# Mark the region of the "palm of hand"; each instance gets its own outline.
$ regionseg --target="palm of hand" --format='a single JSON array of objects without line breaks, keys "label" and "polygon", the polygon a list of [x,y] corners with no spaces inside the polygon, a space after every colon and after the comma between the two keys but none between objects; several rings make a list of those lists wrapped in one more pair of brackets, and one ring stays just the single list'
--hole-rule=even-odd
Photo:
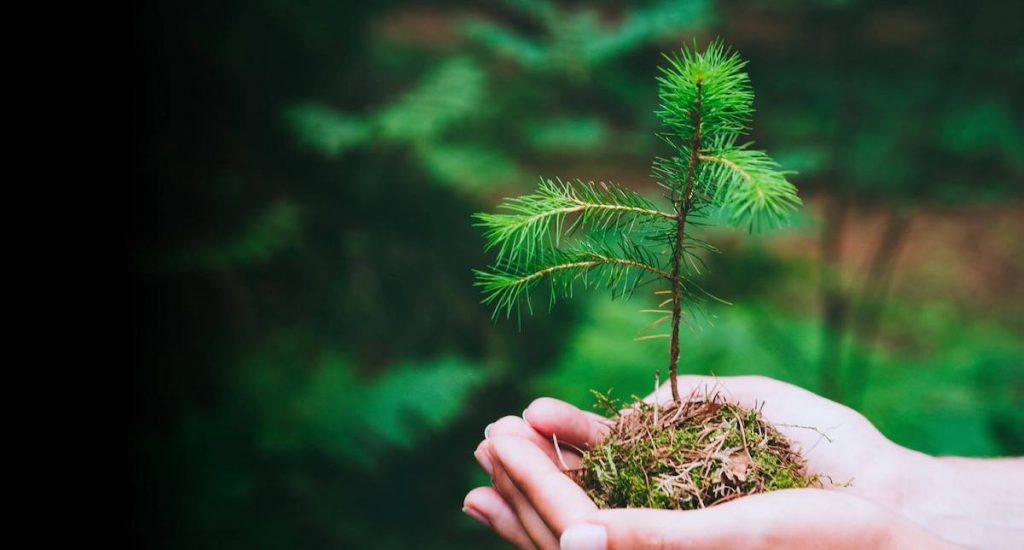
[{"label": "palm of hand", "polygon": [[[895,480],[899,475],[895,467],[903,462],[894,456],[904,451],[889,441],[866,419],[854,410],[823,398],[803,389],[767,378],[755,376],[713,380],[702,377],[685,377],[680,377],[680,386],[694,388],[698,391],[719,391],[724,398],[749,408],[760,407],[765,418],[771,422],[801,450],[807,460],[808,471],[823,476],[826,487],[839,489],[892,508],[900,505],[899,485]],[[669,397],[668,388],[662,388],[657,396],[661,401]]]}]

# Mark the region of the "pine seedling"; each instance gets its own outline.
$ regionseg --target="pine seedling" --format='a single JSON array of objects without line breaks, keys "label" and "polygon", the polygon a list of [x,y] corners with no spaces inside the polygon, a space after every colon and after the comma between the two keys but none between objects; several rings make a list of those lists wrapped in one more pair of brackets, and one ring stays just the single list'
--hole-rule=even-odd
[{"label": "pine seedling", "polygon": [[689,234],[693,226],[723,217],[733,224],[754,231],[778,225],[801,204],[794,186],[786,179],[788,173],[763,152],[738,141],[748,131],[753,109],[753,94],[743,59],[718,40],[701,52],[695,46],[665,57],[667,64],[658,76],[660,105],[656,113],[665,127],[660,136],[672,152],[653,161],[653,175],[672,207],[664,209],[637,192],[611,184],[543,179],[534,193],[503,201],[500,213],[478,213],[475,218],[484,231],[487,249],[496,252],[497,259],[488,271],[476,271],[476,283],[498,315],[532,311],[531,292],[545,281],[550,285],[550,303],[560,296],[571,297],[575,286],[610,288],[615,296],[628,296],[642,285],[657,283],[665,286],[656,293],[668,296],[655,311],[661,315],[653,325],[671,321],[669,333],[644,337],[669,339],[668,369],[673,400],[680,404],[676,378],[680,352],[679,337],[684,308],[697,304],[704,293],[692,278],[700,272],[700,250],[712,247]]}]

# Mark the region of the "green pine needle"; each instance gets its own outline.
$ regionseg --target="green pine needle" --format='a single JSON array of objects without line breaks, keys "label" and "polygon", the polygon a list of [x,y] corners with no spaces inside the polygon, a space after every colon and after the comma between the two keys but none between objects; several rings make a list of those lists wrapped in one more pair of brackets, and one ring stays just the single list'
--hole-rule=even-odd
[{"label": "green pine needle", "polygon": [[744,132],[753,113],[753,95],[748,76],[743,70],[748,63],[721,42],[716,40],[710,44],[704,52],[699,52],[695,49],[684,49],[677,55],[665,55],[670,66],[661,68],[662,76],[658,78],[661,105],[656,113],[668,129],[685,143],[690,143],[698,127],[697,120],[705,139],[739,134]]},{"label": "green pine needle", "polygon": [[496,214],[484,213],[476,214],[477,226],[483,227],[487,250],[497,249],[499,265],[514,267],[520,264],[528,265],[544,255],[546,251],[557,248],[563,236],[583,227],[605,230],[609,228],[653,224],[662,224],[667,229],[675,218],[675,214],[661,211],[649,200],[637,193],[608,183],[563,182],[559,180],[542,179],[536,193],[506,200],[498,207],[511,213]]},{"label": "green pine needle", "polygon": [[802,204],[795,187],[785,178],[794,172],[784,170],[763,151],[749,149],[747,144],[737,146],[730,144],[724,147],[706,149],[698,156],[701,161],[699,179],[716,204],[726,211],[732,224],[747,227],[751,232],[775,227],[785,222],[789,214]]},{"label": "green pine needle", "polygon": [[624,235],[620,235],[620,242],[612,244],[595,239],[587,240],[567,249],[556,249],[528,264],[520,264],[517,269],[496,267],[492,272],[476,270],[476,284],[485,294],[484,303],[495,306],[495,316],[503,312],[507,318],[521,305],[525,304],[529,312],[533,312],[530,292],[546,280],[550,283],[550,306],[559,296],[572,297],[576,282],[584,288],[605,287],[611,289],[614,295],[629,296],[638,287],[658,279],[664,280],[671,277],[651,248],[634,242]]}]

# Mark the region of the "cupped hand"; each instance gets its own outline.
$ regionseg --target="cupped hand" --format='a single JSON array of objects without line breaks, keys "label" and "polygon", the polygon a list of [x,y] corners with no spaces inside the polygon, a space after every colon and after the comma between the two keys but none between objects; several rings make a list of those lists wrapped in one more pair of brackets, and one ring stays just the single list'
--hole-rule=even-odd
[{"label": "cupped hand", "polygon": [[[710,377],[684,376],[679,379],[680,395],[720,393],[724,399],[751,408],[760,407],[764,416],[773,423],[803,451],[810,472],[826,476],[827,490],[788,490],[743,498],[707,509],[686,512],[639,509],[599,511],[582,490],[563,473],[579,465],[576,448],[586,449],[600,441],[607,429],[608,420],[557,400],[544,398],[534,401],[521,417],[505,417],[489,426],[475,456],[493,480],[493,487],[474,488],[465,499],[465,509],[518,548],[559,548],[559,539],[563,548],[611,548],[821,547],[940,546],[944,543],[913,523],[914,514],[905,511],[906,471],[914,468],[921,456],[891,443],[857,412],[788,384],[761,377]],[[647,399],[670,400],[670,391],[666,385]]]}]

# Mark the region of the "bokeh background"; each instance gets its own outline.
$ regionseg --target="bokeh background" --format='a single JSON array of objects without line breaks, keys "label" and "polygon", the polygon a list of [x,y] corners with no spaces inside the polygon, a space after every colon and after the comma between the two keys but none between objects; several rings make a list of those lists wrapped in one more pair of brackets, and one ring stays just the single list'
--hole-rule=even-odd
[{"label": "bokeh background", "polygon": [[473,285],[471,269],[489,263],[470,215],[533,187],[541,176],[612,181],[657,195],[648,167],[658,153],[655,80],[661,52],[720,36],[749,58],[757,108],[752,139],[795,175],[806,206],[787,228],[763,235],[708,228],[703,235],[720,248],[703,285],[734,305],[716,305],[683,336],[682,372],[726,374],[761,373],[792,382],[856,407],[899,444],[930,453],[987,456],[1024,453],[1024,77],[1024,14],[1018,1],[725,0],[404,2],[398,1],[148,1],[136,5],[134,56],[135,187],[132,200],[133,395],[130,525],[135,543],[148,548],[481,548],[501,545],[459,511],[465,491],[487,481],[470,456],[485,424],[502,415],[517,414],[536,395],[554,395],[587,407],[590,387],[626,396],[647,391],[665,358],[665,341],[635,342],[653,298],[642,292],[629,301],[610,301],[604,292],[580,296],[530,318],[494,321]]}]

